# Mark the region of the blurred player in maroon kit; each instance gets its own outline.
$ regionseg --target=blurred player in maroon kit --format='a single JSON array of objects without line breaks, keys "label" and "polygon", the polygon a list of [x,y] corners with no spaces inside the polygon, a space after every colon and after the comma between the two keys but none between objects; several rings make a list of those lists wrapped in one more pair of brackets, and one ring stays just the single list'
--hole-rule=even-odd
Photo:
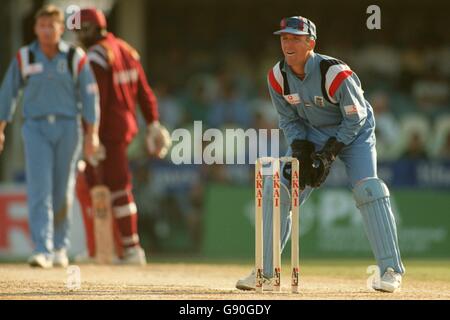
[{"label": "blurred player in maroon kit", "polygon": [[101,114],[99,134],[101,142],[106,152],[106,157],[97,164],[89,160],[84,173],[79,175],[77,183],[77,194],[81,204],[86,230],[88,253],[90,257],[95,257],[95,249],[92,210],[89,189],[99,184],[105,184],[111,192],[112,210],[115,222],[114,231],[117,253],[123,263],[130,264],[146,264],[145,254],[140,245],[137,227],[137,209],[132,193],[131,175],[129,171],[127,155],[127,147],[138,131],[138,126],[136,118],[136,104],[139,104],[143,116],[147,124],[147,147],[150,155],[162,158],[166,155],[171,143],[169,133],[159,122],[158,106],[156,98],[148,83],[137,52],[127,43],[106,30],[107,25],[105,17],[101,11],[93,8],[81,9],[81,29],[76,32],[78,40],[88,50],[88,56],[98,84],[100,96]]}]

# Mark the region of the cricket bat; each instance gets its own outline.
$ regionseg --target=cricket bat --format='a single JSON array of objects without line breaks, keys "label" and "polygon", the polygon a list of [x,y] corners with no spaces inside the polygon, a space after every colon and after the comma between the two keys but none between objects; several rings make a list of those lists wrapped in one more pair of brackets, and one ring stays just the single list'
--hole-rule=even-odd
[{"label": "cricket bat", "polygon": [[113,262],[114,254],[113,223],[111,200],[111,195],[109,189],[104,185],[99,185],[92,188],[90,192],[91,194],[94,223],[96,261],[100,264],[110,264]]}]

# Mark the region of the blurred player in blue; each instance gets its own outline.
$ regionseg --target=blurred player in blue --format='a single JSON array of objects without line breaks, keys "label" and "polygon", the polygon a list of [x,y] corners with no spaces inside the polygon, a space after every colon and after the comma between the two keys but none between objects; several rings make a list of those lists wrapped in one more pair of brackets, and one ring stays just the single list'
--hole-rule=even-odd
[{"label": "blurred player in blue", "polygon": [[95,155],[99,145],[98,130],[99,112],[97,86],[85,53],[80,49],[69,45],[60,39],[64,30],[64,13],[55,6],[47,5],[37,12],[34,30],[38,40],[20,49],[11,63],[0,89],[0,153],[5,140],[4,129],[13,118],[19,91],[23,89],[23,113],[24,123],[22,129],[25,150],[27,190],[29,215],[29,224],[34,245],[34,251],[28,262],[33,267],[49,268],[54,265],[64,267],[68,265],[67,250],[69,242],[70,209],[73,201],[76,163],[80,155],[81,145],[81,117],[85,123],[84,154],[89,159]]},{"label": "blurred player in blue", "polygon": [[[377,177],[377,160],[375,145],[375,121],[372,108],[366,99],[359,78],[344,62],[331,57],[314,52],[317,37],[315,23],[303,17],[296,16],[282,19],[280,30],[274,33],[280,37],[284,59],[277,63],[268,73],[268,85],[273,104],[279,115],[279,124],[290,147],[288,153],[300,161],[300,175],[301,203],[304,203],[313,190],[324,183],[334,161],[338,158],[344,163],[356,204],[362,216],[365,230],[380,271],[381,278],[373,283],[373,288],[380,291],[393,292],[400,289],[402,277],[405,271],[400,255],[395,221],[390,202],[389,190],[384,182]],[[264,221],[264,286],[269,288],[273,277],[272,248],[272,179],[268,177],[264,185],[263,217]],[[283,166],[283,183],[286,188],[281,188],[281,240],[283,249],[289,237],[291,224],[290,215],[290,164]],[[242,290],[253,290],[255,286],[255,275],[253,271],[249,276],[237,282],[236,287]]]}]

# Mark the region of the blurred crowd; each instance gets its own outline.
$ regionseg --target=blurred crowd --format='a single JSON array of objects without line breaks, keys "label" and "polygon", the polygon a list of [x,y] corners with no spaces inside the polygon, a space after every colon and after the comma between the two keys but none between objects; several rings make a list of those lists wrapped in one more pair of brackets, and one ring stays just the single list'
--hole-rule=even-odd
[{"label": "blurred crowd", "polygon": [[[377,122],[378,155],[380,160],[393,160],[403,157],[439,159],[450,159],[450,45],[443,45],[422,50],[411,48],[403,50],[390,46],[377,44],[366,46],[356,50],[344,46],[328,48],[325,54],[337,57],[349,64],[362,81],[366,97],[374,109]],[[246,53],[237,51],[232,54],[216,55],[201,51],[187,54],[174,48],[164,65],[170,64],[177,71],[155,82],[154,87],[159,100],[162,121],[171,129],[192,127],[194,119],[202,121],[204,128],[277,128],[277,115],[271,104],[266,85],[266,73],[280,55],[277,45],[275,39],[257,59]],[[165,73],[158,70],[159,60],[151,64],[157,67],[149,71],[158,79]]]}]

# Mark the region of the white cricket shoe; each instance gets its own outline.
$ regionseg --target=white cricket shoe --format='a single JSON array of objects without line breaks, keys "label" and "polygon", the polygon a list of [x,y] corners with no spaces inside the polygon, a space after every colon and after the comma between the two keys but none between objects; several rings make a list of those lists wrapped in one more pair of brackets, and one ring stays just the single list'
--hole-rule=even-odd
[{"label": "white cricket shoe", "polygon": [[52,259],[46,256],[45,254],[41,253],[35,253],[37,254],[33,254],[28,260],[28,264],[32,267],[36,267],[39,268],[48,269],[53,267],[53,263]]},{"label": "white cricket shoe", "polygon": [[[236,286],[237,289],[246,291],[255,290],[256,288],[256,274],[254,269],[248,276],[244,278],[237,281]],[[272,291],[273,289],[273,278],[269,278],[263,277],[263,290],[268,291]]]},{"label": "white cricket shoe", "polygon": [[56,250],[54,253],[53,265],[56,267],[58,267],[67,268],[69,265],[69,260],[68,258],[66,249],[59,249],[61,250]]},{"label": "white cricket shoe", "polygon": [[401,290],[402,275],[401,274],[394,271],[394,269],[389,267],[384,274],[380,279],[379,283],[374,282],[373,285],[373,289],[379,291],[393,293]]},{"label": "white cricket shoe", "polygon": [[146,257],[145,252],[141,247],[137,246],[135,247],[129,248],[124,250],[124,257],[118,261],[118,264],[125,265],[138,265],[145,266],[146,264]]}]

